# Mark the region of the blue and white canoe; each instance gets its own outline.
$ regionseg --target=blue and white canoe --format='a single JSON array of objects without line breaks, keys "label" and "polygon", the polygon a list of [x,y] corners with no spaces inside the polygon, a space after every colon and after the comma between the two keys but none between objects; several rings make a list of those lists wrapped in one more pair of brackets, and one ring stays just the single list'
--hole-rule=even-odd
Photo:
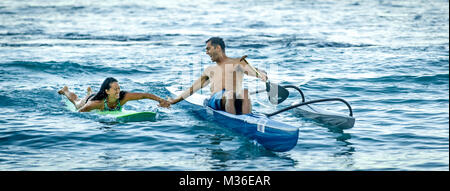
[{"label": "blue and white canoe", "polygon": [[[182,101],[188,104],[193,111],[204,119],[214,121],[235,132],[242,134],[252,140],[254,140],[268,150],[279,152],[283,152],[288,151],[295,147],[297,143],[299,134],[299,128],[288,124],[275,121],[262,114],[258,114],[254,113],[242,115],[236,115],[221,111],[215,110],[205,105],[205,100],[209,98],[209,96],[196,93]],[[165,88],[174,96],[182,94],[182,90],[172,87]]]}]

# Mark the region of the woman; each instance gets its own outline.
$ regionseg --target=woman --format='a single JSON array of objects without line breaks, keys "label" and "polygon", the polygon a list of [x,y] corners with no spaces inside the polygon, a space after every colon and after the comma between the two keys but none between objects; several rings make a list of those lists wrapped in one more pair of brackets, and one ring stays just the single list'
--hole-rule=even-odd
[{"label": "woman", "polygon": [[120,91],[120,87],[117,80],[111,77],[107,77],[103,82],[100,89],[96,94],[92,94],[92,91],[90,87],[87,88],[87,94],[85,98],[79,99],[77,95],[69,91],[67,85],[57,92],[64,95],[75,105],[76,109],[80,112],[88,112],[95,109],[98,109],[102,111],[121,111],[123,105],[125,105],[128,101],[132,100],[149,99],[154,100],[159,102],[158,106],[163,107],[169,107],[171,103],[159,97],[149,93],[134,93],[130,92]]}]

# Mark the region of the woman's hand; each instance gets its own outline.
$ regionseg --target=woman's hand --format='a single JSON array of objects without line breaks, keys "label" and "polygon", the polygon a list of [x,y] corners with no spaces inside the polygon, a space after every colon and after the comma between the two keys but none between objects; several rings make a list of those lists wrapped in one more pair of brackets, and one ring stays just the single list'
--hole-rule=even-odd
[{"label": "woman's hand", "polygon": [[170,108],[171,103],[169,101],[162,99],[159,101],[159,106],[158,104],[159,107]]}]

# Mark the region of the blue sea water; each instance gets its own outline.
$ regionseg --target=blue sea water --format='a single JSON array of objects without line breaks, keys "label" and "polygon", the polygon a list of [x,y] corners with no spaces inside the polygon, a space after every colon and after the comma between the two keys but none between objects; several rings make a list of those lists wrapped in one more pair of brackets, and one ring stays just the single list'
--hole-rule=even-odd
[{"label": "blue sea water", "polygon": [[[385,1],[358,0],[340,1],[289,1],[252,0],[232,1],[57,1],[53,0],[17,1],[0,1],[0,170],[261,170],[326,171],[330,170],[449,171],[449,0]],[[65,85],[80,96],[84,96],[89,85],[96,92],[105,78],[112,76],[119,80],[122,90],[152,93],[165,98],[171,95],[164,87],[177,85],[187,88],[200,74],[204,67],[213,64],[205,53],[205,41],[212,36],[221,36],[227,45],[227,56],[234,57],[248,56],[248,61],[269,71],[269,77],[273,82],[298,86],[305,92],[307,100],[337,97],[345,99],[352,105],[356,123],[352,129],[337,130],[297,116],[289,111],[273,118],[300,127],[298,145],[290,151],[282,153],[270,152],[259,145],[214,123],[202,120],[178,104],[169,109],[159,108],[160,116],[156,122],[119,123],[104,123],[91,114],[70,112],[65,109],[63,98],[56,91]],[[272,112],[299,100],[300,95],[292,93],[288,100],[279,106],[271,105],[263,94],[252,96],[255,112]],[[143,111],[157,109],[157,103],[150,100],[128,102],[125,108]],[[346,106],[338,103],[318,104],[334,112],[347,113]],[[246,78],[246,86],[253,90],[262,84],[257,80]]]}]

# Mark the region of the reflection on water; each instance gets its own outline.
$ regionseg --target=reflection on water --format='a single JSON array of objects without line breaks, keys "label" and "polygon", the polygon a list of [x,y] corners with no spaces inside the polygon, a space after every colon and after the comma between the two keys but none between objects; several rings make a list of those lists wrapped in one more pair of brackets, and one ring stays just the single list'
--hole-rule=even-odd
[{"label": "reflection on water", "polygon": [[[259,160],[265,158],[270,159],[276,159],[278,165],[283,166],[283,169],[288,169],[288,167],[293,167],[296,165],[296,161],[287,155],[273,152],[266,149],[252,141],[247,141],[236,149],[225,150],[221,148],[214,148],[208,149],[211,159],[209,162],[212,166],[211,168],[214,170],[255,170],[259,169],[262,170],[258,161],[252,161],[257,159]],[[265,166],[266,170],[277,170],[278,167]],[[262,163],[271,163],[270,161],[266,161]]]}]

